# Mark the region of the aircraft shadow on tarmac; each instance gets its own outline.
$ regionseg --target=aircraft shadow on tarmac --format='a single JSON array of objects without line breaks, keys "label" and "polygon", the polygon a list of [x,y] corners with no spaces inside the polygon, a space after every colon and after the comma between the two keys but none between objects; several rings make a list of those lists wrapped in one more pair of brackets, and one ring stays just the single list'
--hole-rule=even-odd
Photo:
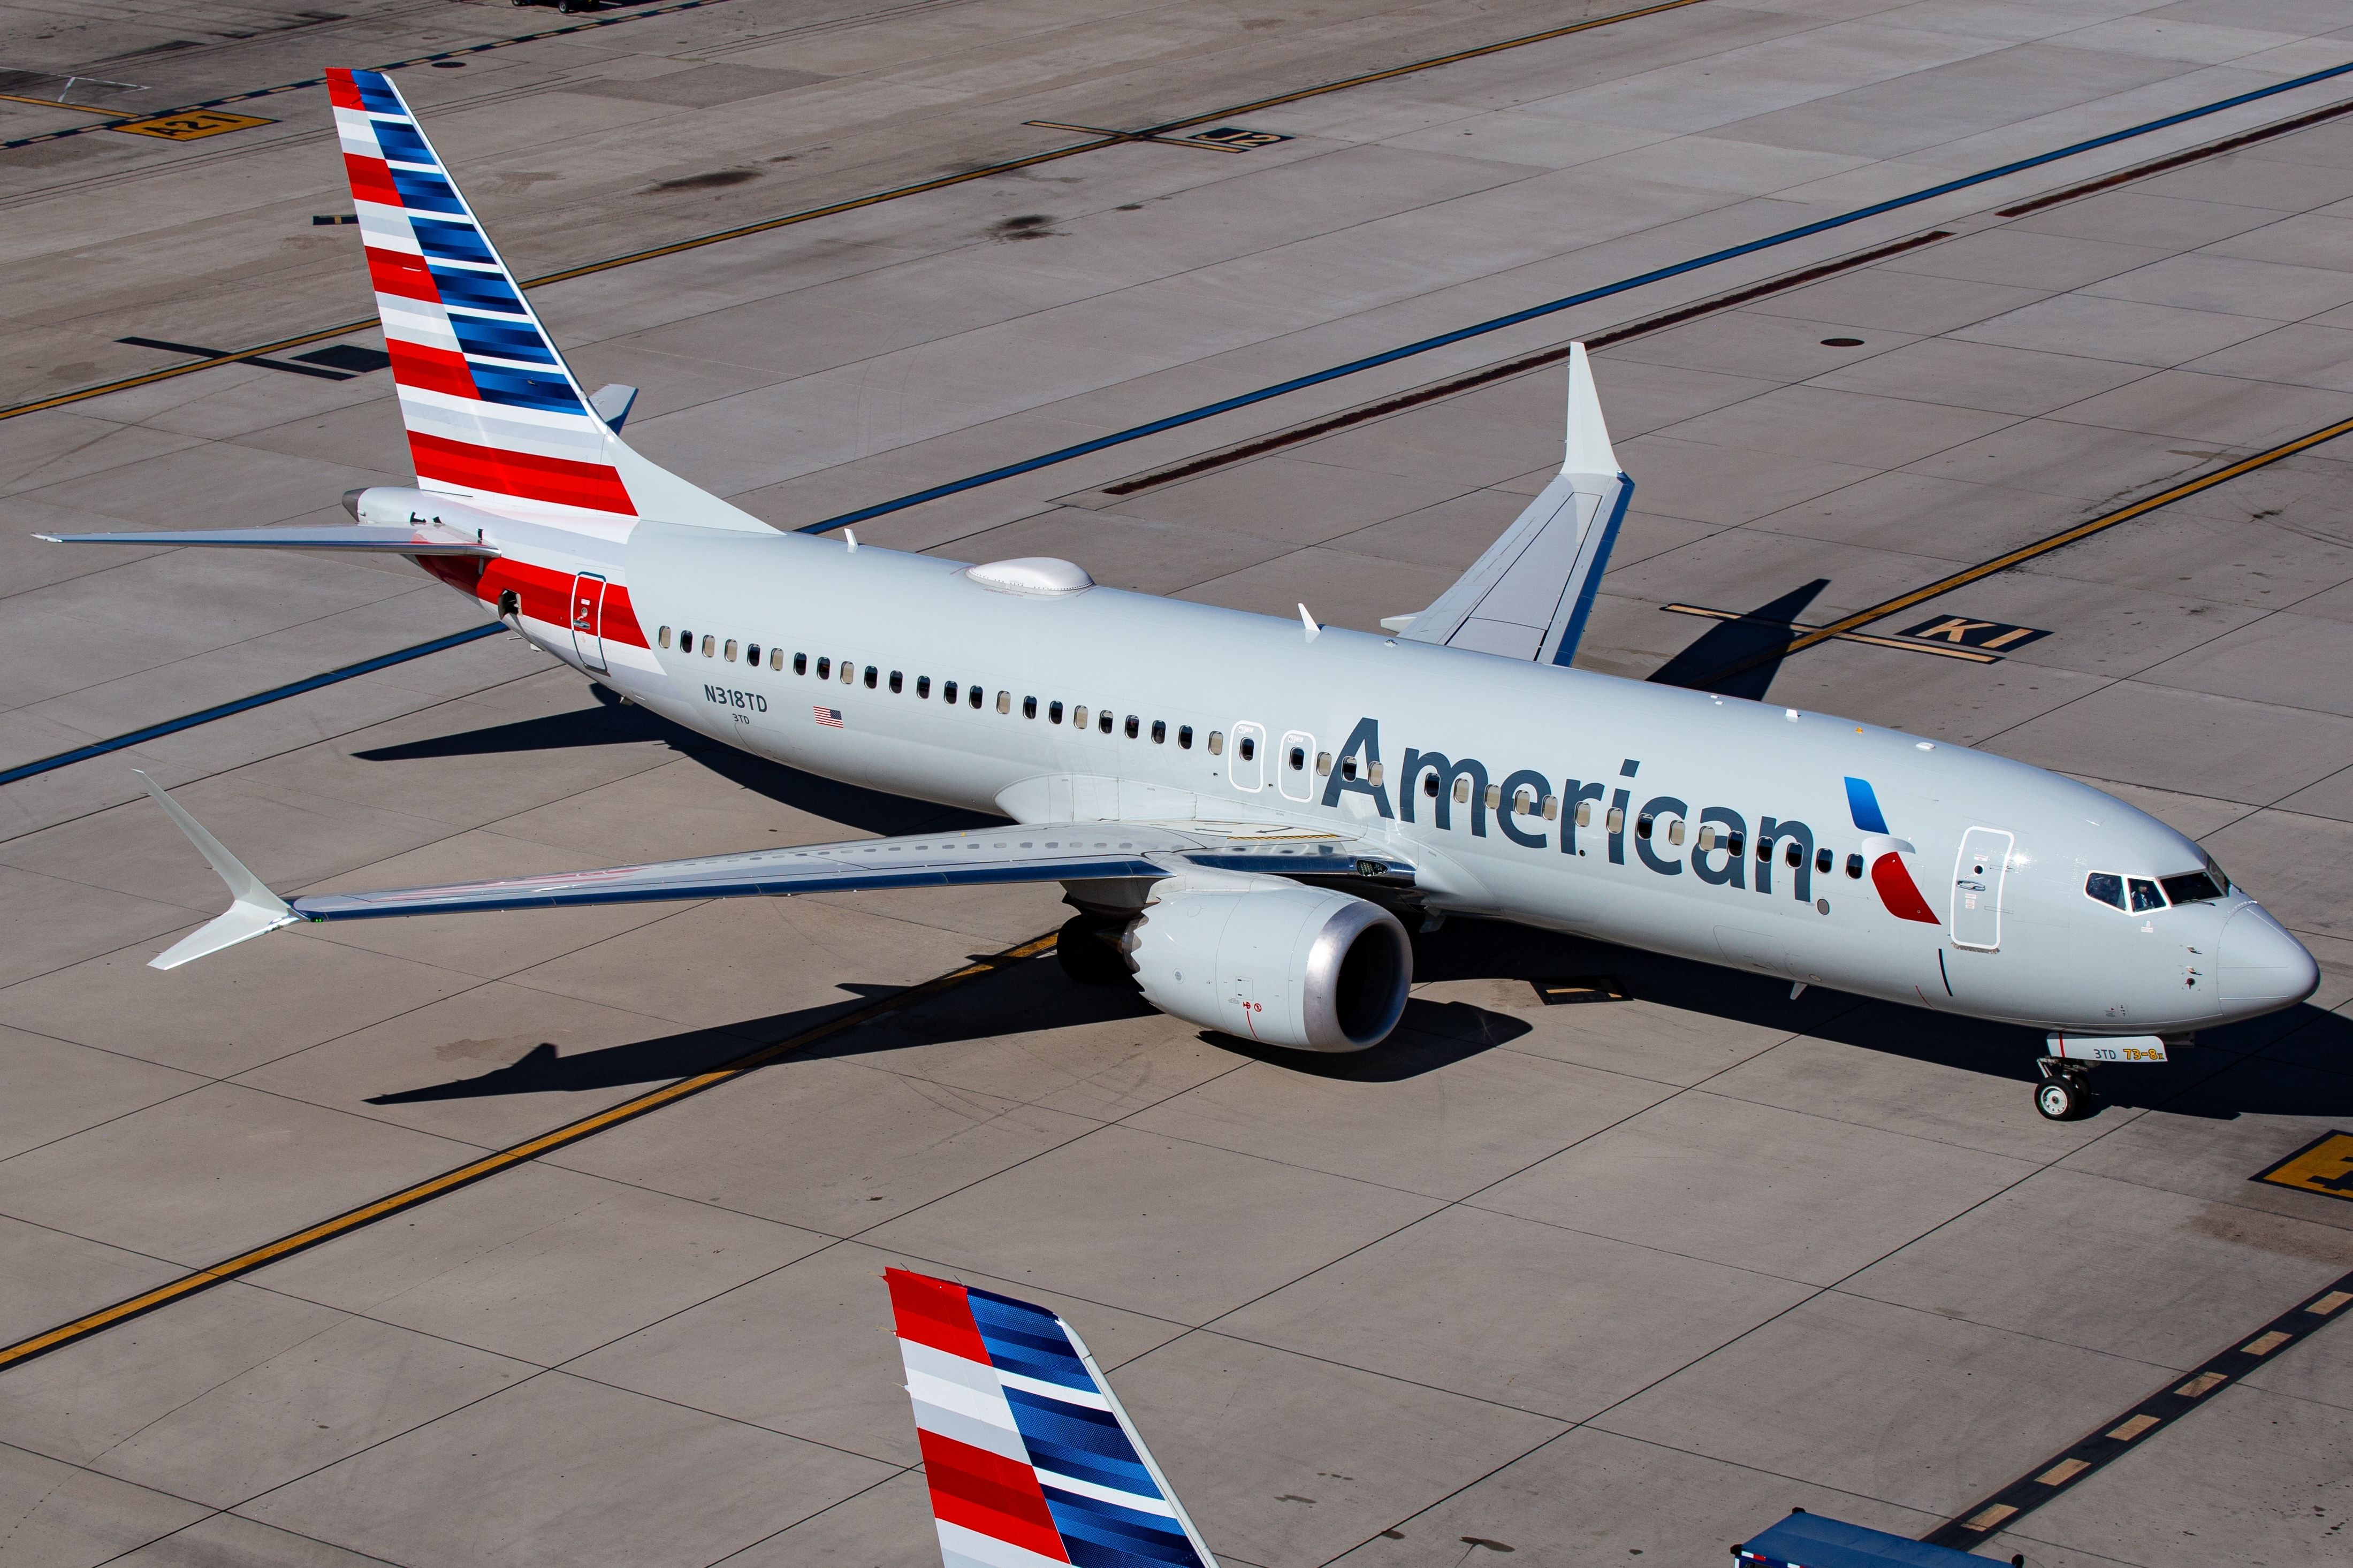
[{"label": "aircraft shadow on tarmac", "polygon": [[[1459,919],[1414,940],[1417,980],[1496,979],[1526,983],[1568,975],[1611,975],[1634,998],[2000,1078],[2031,1083],[2043,1045],[2037,1032],[1812,988],[1793,1002],[1785,981],[1504,923]],[[2099,1068],[2093,1082],[2102,1102],[2221,1120],[2249,1113],[2353,1117],[2353,1021],[2306,1004],[2271,1016],[2207,1032],[2176,1062]],[[659,742],[768,798],[849,827],[887,836],[991,825],[997,819],[842,784],[735,752],[593,687],[599,706],[354,753],[364,761],[402,761]],[[369,1100],[376,1104],[545,1092],[588,1091],[663,1082],[712,1068],[861,1004],[849,1001],[566,1056],[543,1043],[516,1062],[474,1078],[394,1091]],[[944,1003],[877,1022],[813,1047],[803,1056],[851,1056],[1151,1016],[1133,989],[1071,985],[1052,963],[1030,963],[958,992]],[[1403,1081],[1504,1044],[1530,1030],[1515,1016],[1462,1003],[1413,999],[1391,1041],[1369,1052],[1332,1055],[1283,1050],[1204,1032],[1216,1047],[1308,1075],[1357,1082]],[[1768,645],[1777,629],[1745,621],[1714,627],[1651,679],[1694,678]],[[1819,579],[1754,612],[1767,622],[1790,620],[1828,584]],[[1727,694],[1747,695],[1750,678],[1769,681],[1769,665],[1726,684]],[[847,984],[861,998],[890,994],[891,988]]]},{"label": "aircraft shadow on tarmac", "polygon": [[1830,584],[1831,579],[1818,578],[1747,613],[1744,620],[1718,622],[1648,677],[1650,682],[1680,686],[1762,701],[1782,663],[1779,657],[1712,682],[1707,679],[1713,672],[1787,643],[1793,622]]}]

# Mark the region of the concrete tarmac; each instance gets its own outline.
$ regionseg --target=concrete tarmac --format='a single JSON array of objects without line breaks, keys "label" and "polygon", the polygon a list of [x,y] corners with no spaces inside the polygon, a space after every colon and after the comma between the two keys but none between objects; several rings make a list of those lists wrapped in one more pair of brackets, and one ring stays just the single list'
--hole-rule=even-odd
[{"label": "concrete tarmac", "polygon": [[[2095,1117],[2052,1125],[2031,1110],[2031,1037],[1609,948],[1459,921],[1419,942],[1417,993],[1396,1040],[1365,1058],[1306,1063],[1200,1033],[1034,960],[829,1038],[761,1071],[0,1373],[0,1564],[921,1564],[937,1560],[879,1272],[897,1262],[1052,1303],[1085,1333],[1213,1547],[1232,1564],[1709,1562],[1793,1506],[1923,1535],[2353,1267],[2353,1204],[2248,1178],[2352,1117],[2353,449],[2326,444],[1891,617],[1875,634],[1953,619],[2042,630],[1989,665],[1831,641],[1725,688],[1984,747],[2087,779],[2192,833],[2320,956],[2319,995],[2156,1068],[2106,1069]],[[1701,4],[1233,117],[1281,140],[1239,154],[1131,142],[548,286],[533,296],[584,379],[643,386],[629,434],[654,458],[786,528],[2353,58],[2342,7],[2298,1],[1702,0]],[[128,776],[144,766],[281,890],[380,886],[915,830],[944,814],[753,763],[608,702],[518,640],[496,637],[0,789],[0,1342],[21,1338],[1055,928],[1054,889],[902,892],[294,929],[166,975],[145,960],[222,905],[219,883]],[[1360,627],[1428,604],[1557,466],[1562,374],[1537,368],[1163,481],[1162,468],[1932,230],[1947,237],[1608,347],[1595,374],[1636,498],[1579,664],[1686,680],[1754,653],[1757,630],[1667,605],[1825,623],[2353,413],[2353,115],[2013,217],[2002,208],[2353,97],[2343,78],[861,526],[866,542],[968,559],[1065,554],[1107,583]],[[726,0],[403,69],[402,85],[519,271],[567,268],[1083,141],[1024,121],[1144,127],[1605,15],[1615,7],[1366,0],[1302,10],[951,0],[811,5]],[[0,422],[0,769],[476,623],[469,605],[400,562],[39,545],[31,531],[337,521],[342,489],[408,477],[388,379],[234,364]],[[22,403],[186,360],[123,337],[235,350],[370,313],[355,231],[317,89],[237,105],[268,122],[180,142],[103,129],[0,152],[0,398]],[[1980,1548],[2046,1566],[2342,1560],[2353,1470],[2353,1337],[2332,1325]],[[107,108],[164,108],[609,16],[397,0],[328,20],[280,5],[17,14],[12,93],[73,75]],[[1607,975],[1629,999],[1546,1007],[1531,980]],[[0,99],[0,142],[96,120]]]}]

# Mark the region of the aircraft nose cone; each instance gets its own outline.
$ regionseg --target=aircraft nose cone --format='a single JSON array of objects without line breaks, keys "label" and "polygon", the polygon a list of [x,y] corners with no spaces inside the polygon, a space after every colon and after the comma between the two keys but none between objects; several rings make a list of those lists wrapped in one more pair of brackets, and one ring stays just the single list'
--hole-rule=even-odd
[{"label": "aircraft nose cone", "polygon": [[2220,943],[2220,999],[2224,1005],[2253,1004],[2268,1008],[2293,1005],[2311,994],[2318,984],[2317,963],[2305,947],[2263,908],[2247,904],[2235,912],[2225,926]]}]

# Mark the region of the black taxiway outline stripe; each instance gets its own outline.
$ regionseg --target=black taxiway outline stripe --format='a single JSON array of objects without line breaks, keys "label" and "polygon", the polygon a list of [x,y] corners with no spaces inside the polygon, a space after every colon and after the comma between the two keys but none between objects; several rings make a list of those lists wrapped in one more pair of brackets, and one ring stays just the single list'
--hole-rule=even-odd
[{"label": "black taxiway outline stripe", "polygon": [[2348,1273],[2242,1340],[2164,1387],[1922,1539],[1928,1543],[1966,1551],[1979,1544],[2060,1495],[2210,1400],[2211,1395],[2275,1359],[2279,1353],[2335,1319],[2353,1301],[2353,1273]]},{"label": "black taxiway outline stripe", "polygon": [[[725,229],[521,280],[525,289],[597,273],[1120,145],[1134,139],[1334,92],[1700,4],[1707,0],[1660,0],[1656,4],[1388,68],[1178,120],[1136,133],[1104,137]],[[169,367],[0,409],[0,421],[347,334],[379,325],[373,317],[322,328],[202,362]],[[563,28],[450,52],[454,56],[577,30]],[[602,26],[659,12],[647,11],[583,26]],[[718,0],[682,0],[678,10]],[[429,56],[395,65],[413,64],[446,57]],[[268,91],[282,91],[316,83],[301,83]],[[51,135],[77,134],[84,127]]]},{"label": "black taxiway outline stripe", "polygon": [[0,771],[0,786],[119,751],[489,637],[509,629],[502,624],[492,624],[462,631],[362,661],[78,748]]},{"label": "black taxiway outline stripe", "polygon": [[1011,966],[1055,947],[1056,933],[1048,933],[750,1051],[709,1070],[685,1078],[422,1181],[0,1349],[0,1372],[388,1217],[743,1076],[834,1035]]},{"label": "black taxiway outline stripe", "polygon": [[2021,216],[2105,190],[2300,131],[2353,112],[2353,100],[2298,115],[2202,146],[2133,166],[2118,172],[1999,210],[1998,216],[2008,218]]},{"label": "black taxiway outline stripe", "polygon": [[[385,71],[458,58],[511,47],[720,4],[724,0],[673,0],[668,4],[361,68]],[[224,96],[159,111],[96,110],[86,111],[111,114],[121,124],[174,116],[324,86],[326,78],[321,76]],[[87,124],[0,142],[0,150],[16,149],[114,128],[110,125]],[[16,101],[43,102],[47,100],[24,99]],[[69,109],[82,106],[51,105]]]},{"label": "black taxiway outline stripe", "polygon": [[2353,417],[2304,435],[2067,529],[1826,624],[1804,631],[1778,644],[1695,678],[1690,684],[1701,689],[1728,678],[1764,666],[2038,557],[2352,432]]},{"label": "black taxiway outline stripe", "polygon": [[2353,72],[2349,62],[1955,179],[1733,247],[1526,308],[1335,366],[1293,378],[1062,448],[812,523],[797,531],[817,534],[907,509],[1183,426],[1283,395],[1503,330],[1693,271],[1838,228],[2063,159]]}]

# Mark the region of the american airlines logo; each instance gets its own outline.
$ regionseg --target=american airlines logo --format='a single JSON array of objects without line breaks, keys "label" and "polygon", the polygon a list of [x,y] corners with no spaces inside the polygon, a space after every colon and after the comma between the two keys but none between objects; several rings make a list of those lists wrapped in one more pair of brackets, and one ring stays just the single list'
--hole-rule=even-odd
[{"label": "american airlines logo", "polygon": [[[1468,808],[1470,834],[1485,838],[1491,829],[1520,847],[1580,857],[1599,848],[1612,866],[1628,864],[1629,854],[1662,877],[1690,873],[1713,885],[1774,893],[1778,863],[1789,894],[1799,902],[1815,900],[1814,877],[1828,874],[1835,863],[1808,822],[1760,815],[1752,826],[1745,813],[1725,805],[1693,806],[1683,798],[1662,792],[1637,799],[1640,759],[1626,759],[1612,780],[1553,779],[1538,770],[1522,769],[1493,781],[1483,762],[1408,747],[1398,773],[1395,806],[1382,772],[1377,721],[1366,717],[1356,724],[1326,782],[1321,804],[1335,808],[1347,793],[1366,795],[1381,818],[1413,823],[1426,818],[1440,831],[1450,831],[1458,808]],[[1889,910],[1902,919],[1936,922],[1897,853],[1912,847],[1890,837],[1868,783],[1849,779],[1849,799],[1873,855],[1872,881]]]}]

